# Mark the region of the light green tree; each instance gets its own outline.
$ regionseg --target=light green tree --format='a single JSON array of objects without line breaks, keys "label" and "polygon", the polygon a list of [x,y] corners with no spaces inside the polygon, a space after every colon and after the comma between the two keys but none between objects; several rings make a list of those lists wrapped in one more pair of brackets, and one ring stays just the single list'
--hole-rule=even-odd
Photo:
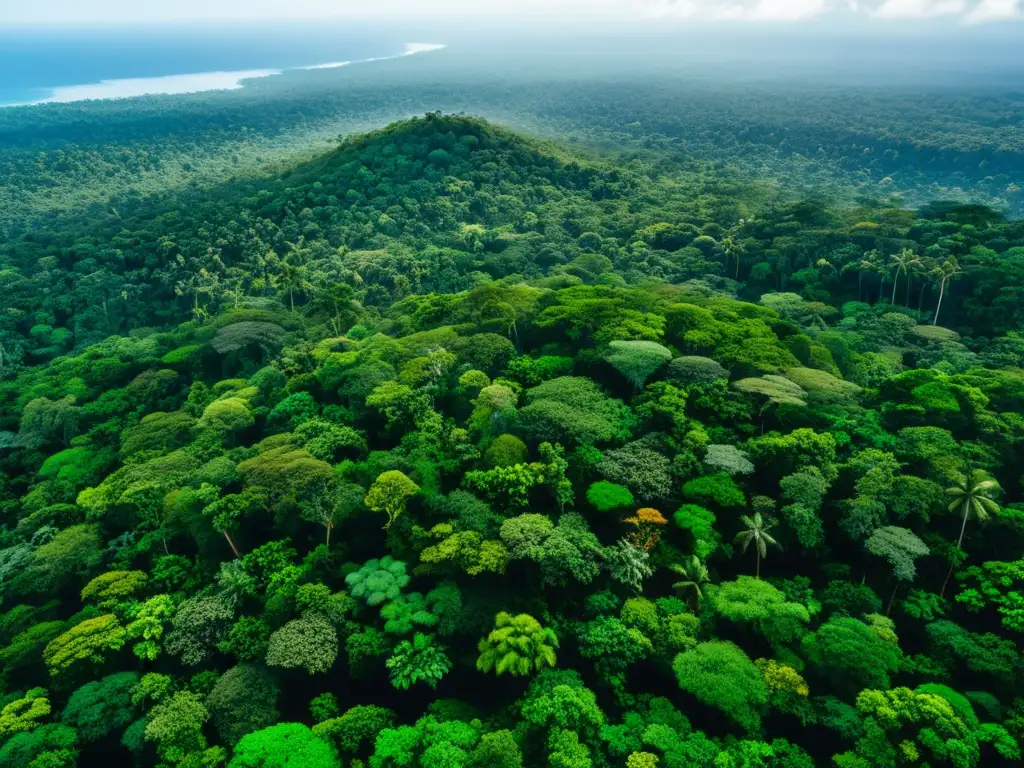
[{"label": "light green tree", "polygon": [[237,744],[228,768],[337,768],[341,765],[334,747],[326,741],[316,737],[306,725],[298,723],[281,723],[246,735]]},{"label": "light green tree", "polygon": [[515,676],[526,676],[545,667],[554,667],[556,663],[556,650],[559,646],[557,635],[552,629],[543,627],[536,619],[527,614],[512,615],[503,611],[496,615],[494,630],[477,645],[480,653],[476,666],[482,672],[496,671],[497,676],[507,672]]},{"label": "light green tree", "polygon": [[110,652],[119,650],[125,643],[126,631],[114,614],[106,614],[81,622],[49,643],[43,651],[43,658],[52,676],[57,677],[71,669],[87,662],[101,663]]},{"label": "light green tree", "polygon": [[416,495],[420,489],[413,481],[400,471],[396,470],[390,470],[380,474],[365,496],[364,502],[371,511],[386,513],[388,519],[384,527],[386,529],[404,512],[408,499]]}]

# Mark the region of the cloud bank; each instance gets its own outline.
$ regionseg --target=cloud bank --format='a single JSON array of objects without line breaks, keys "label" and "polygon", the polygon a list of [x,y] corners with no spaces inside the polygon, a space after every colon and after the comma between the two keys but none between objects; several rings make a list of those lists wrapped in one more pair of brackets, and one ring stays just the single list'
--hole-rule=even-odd
[{"label": "cloud bank", "polygon": [[187,19],[333,18],[458,19],[465,22],[495,18],[507,19],[558,18],[568,21],[626,21],[642,19],[691,19],[701,21],[800,22],[825,18],[859,20],[870,23],[922,21],[939,19],[954,23],[981,24],[1022,18],[1024,0],[430,0],[376,0],[372,4],[361,0],[171,0],[88,0],[0,0],[0,23],[37,21],[59,23]]},{"label": "cloud bank", "polygon": [[651,18],[682,18],[699,20],[774,21],[802,21],[843,13],[881,21],[947,19],[955,19],[967,24],[976,24],[1022,18],[1022,0],[874,0],[868,3],[857,0],[636,0],[634,6],[639,14]]}]

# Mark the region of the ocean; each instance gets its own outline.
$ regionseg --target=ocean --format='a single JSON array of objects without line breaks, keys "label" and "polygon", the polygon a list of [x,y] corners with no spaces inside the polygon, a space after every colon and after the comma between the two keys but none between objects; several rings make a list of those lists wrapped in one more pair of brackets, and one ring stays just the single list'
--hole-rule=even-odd
[{"label": "ocean", "polygon": [[442,47],[444,41],[416,42],[415,31],[305,23],[243,24],[222,22],[215,25],[174,25],[110,28],[0,28],[0,105],[79,101],[85,99],[125,97],[157,93],[182,93],[238,87],[244,78],[270,76],[289,69],[330,67],[426,52]]}]

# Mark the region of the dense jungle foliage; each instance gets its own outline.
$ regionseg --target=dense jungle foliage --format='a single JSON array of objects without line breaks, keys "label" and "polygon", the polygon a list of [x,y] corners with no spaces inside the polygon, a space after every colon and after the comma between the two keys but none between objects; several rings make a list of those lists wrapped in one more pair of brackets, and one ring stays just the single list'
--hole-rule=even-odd
[{"label": "dense jungle foliage", "polygon": [[935,202],[914,210],[866,196],[853,206],[784,198],[713,163],[639,152],[608,159],[522,136],[475,118],[432,113],[357,137],[278,176],[150,196],[29,227],[0,246],[0,768],[64,768],[102,764],[191,768],[364,767],[886,768],[1019,765],[1024,734],[1022,635],[1024,631],[1024,224],[982,205]]}]

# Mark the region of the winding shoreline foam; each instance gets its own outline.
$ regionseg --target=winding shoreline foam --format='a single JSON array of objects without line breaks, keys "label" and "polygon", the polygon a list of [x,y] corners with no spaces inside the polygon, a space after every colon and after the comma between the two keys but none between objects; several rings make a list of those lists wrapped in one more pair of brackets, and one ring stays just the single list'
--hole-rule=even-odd
[{"label": "winding shoreline foam", "polygon": [[267,69],[211,72],[175,75],[147,78],[129,78],[106,80],[97,83],[54,87],[49,97],[35,101],[17,104],[0,104],[0,107],[28,106],[55,103],[68,103],[91,100],[131,98],[146,95],[169,95],[195,93],[217,90],[236,90],[243,87],[245,80],[279,75],[287,71],[332,69],[356,64],[395,59],[445,48],[445,44],[419,43],[408,43],[404,52],[395,55],[350,61],[335,62],[285,69]]}]

